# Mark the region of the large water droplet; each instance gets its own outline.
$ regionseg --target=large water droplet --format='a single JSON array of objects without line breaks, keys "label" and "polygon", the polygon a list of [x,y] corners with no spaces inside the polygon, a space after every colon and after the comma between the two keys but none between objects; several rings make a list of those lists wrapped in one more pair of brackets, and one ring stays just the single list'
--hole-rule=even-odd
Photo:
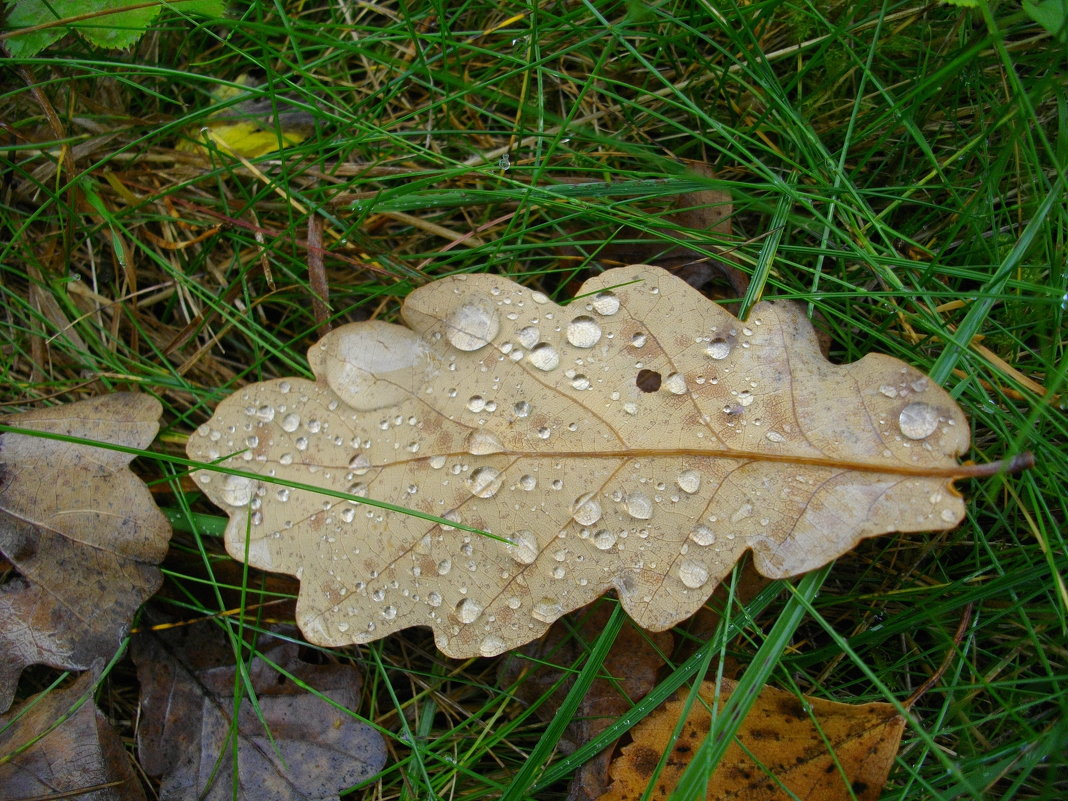
[{"label": "large water droplet", "polygon": [[602,508],[595,498],[593,493],[588,493],[577,498],[572,507],[572,517],[579,525],[586,526],[592,526],[602,517]]},{"label": "large water droplet", "polygon": [[473,623],[482,614],[483,606],[472,598],[464,598],[456,605],[456,615],[460,622],[467,624]]},{"label": "large water droplet", "polygon": [[499,470],[489,466],[482,466],[473,471],[467,482],[468,487],[472,494],[481,498],[491,498],[497,493],[501,486],[503,479]]},{"label": "large water droplet", "polygon": [[452,563],[450,559],[445,559],[438,562],[436,569],[437,573],[442,576],[446,575],[452,570]]},{"label": "large water droplet", "polygon": [[574,318],[568,325],[566,332],[567,339],[570,344],[579,348],[591,348],[598,342],[602,334],[600,326],[592,317],[584,315]]},{"label": "large water droplet", "polygon": [[576,374],[571,382],[573,388],[580,391],[588,390],[591,385],[590,379],[585,374]]},{"label": "large water droplet", "polygon": [[680,395],[685,394],[688,390],[687,384],[684,376],[678,373],[670,373],[664,380],[663,387],[673,394]]},{"label": "large water droplet", "polygon": [[648,496],[640,492],[635,492],[627,495],[624,504],[627,513],[632,517],[638,519],[648,519],[652,517],[653,511],[653,502]]},{"label": "large water droplet", "polygon": [[772,442],[776,443],[780,443],[785,442],[786,438],[783,434],[773,430],[769,430],[765,435],[766,439]]},{"label": "large water droplet", "polygon": [[683,560],[678,569],[678,575],[683,584],[687,587],[692,589],[696,589],[704,585],[709,580],[709,572],[703,565],[694,560]]},{"label": "large water droplet", "polygon": [[482,396],[474,395],[468,400],[467,405],[468,410],[474,413],[480,413],[486,409],[486,401]]},{"label": "large water droplet", "polygon": [[605,529],[600,529],[593,534],[592,541],[594,546],[600,550],[609,550],[617,543],[617,535],[612,531]]},{"label": "large water droplet", "polygon": [[731,346],[730,342],[722,338],[716,338],[711,341],[705,351],[706,355],[710,358],[716,360],[722,360],[727,358],[730,354],[731,350]]},{"label": "large water droplet", "polygon": [[545,597],[534,604],[532,611],[532,616],[539,621],[546,623],[552,623],[563,614],[563,609],[558,599]]},{"label": "large water droplet", "polygon": [[591,305],[596,312],[602,315],[609,316],[614,314],[620,309],[620,302],[617,296],[611,291],[603,291],[597,293],[594,297]]},{"label": "large water droplet", "polygon": [[475,296],[468,299],[446,319],[446,337],[451,344],[459,350],[469,352],[478,350],[490,343],[499,331],[499,318],[493,302],[487,298]]},{"label": "large water droplet", "polygon": [[296,431],[300,424],[300,419],[298,415],[294,413],[289,413],[283,417],[280,424],[284,432],[291,433]]},{"label": "large water droplet", "polygon": [[356,475],[363,475],[367,473],[372,466],[369,458],[362,453],[358,453],[349,461],[348,466],[351,471]]},{"label": "large water droplet", "polygon": [[436,591],[431,591],[427,596],[427,602],[429,606],[434,607],[439,607],[442,603],[442,597],[440,593]]},{"label": "large water droplet", "polygon": [[508,649],[507,643],[500,637],[492,634],[487,636],[479,643],[479,653],[484,657],[491,657],[499,655]]},{"label": "large water droplet", "polygon": [[531,350],[527,357],[531,364],[538,369],[544,371],[550,371],[556,368],[560,362],[560,356],[556,349],[551,345],[547,343],[541,343]]},{"label": "large water droplet", "polygon": [[515,416],[519,418],[524,418],[529,416],[532,410],[532,407],[530,403],[526,401],[520,401],[515,403],[513,409]]},{"label": "large water droplet", "polygon": [[497,436],[490,432],[482,430],[477,430],[468,435],[466,442],[466,448],[467,452],[473,455],[487,455],[502,452],[505,448]]},{"label": "large water droplet", "polygon": [[518,484],[520,488],[526,491],[531,491],[535,489],[537,485],[537,480],[535,476],[529,474],[525,474],[519,478]]},{"label": "large water droplet", "polygon": [[927,438],[937,429],[939,421],[938,412],[930,405],[921,402],[917,402],[906,405],[899,415],[899,426],[903,435],[909,439],[920,440]]},{"label": "large water droplet", "polygon": [[711,528],[703,524],[698,524],[690,531],[689,538],[696,544],[702,546],[708,546],[714,543],[716,539],[715,534]]},{"label": "large water droplet", "polygon": [[701,488],[701,474],[695,470],[687,470],[680,473],[676,478],[676,482],[680,489],[689,494],[694,494]]},{"label": "large water droplet", "polygon": [[540,331],[538,327],[531,325],[520,329],[517,333],[517,338],[520,345],[527,350],[531,349],[537,345],[540,340]]},{"label": "large water droplet", "polygon": [[254,495],[254,486],[252,480],[243,476],[227,475],[223,481],[220,492],[222,502],[232,506],[247,506]]},{"label": "large water droplet", "polygon": [[537,539],[531,531],[527,530],[517,531],[512,537],[513,543],[507,547],[513,559],[522,564],[532,564],[537,558],[539,551]]}]

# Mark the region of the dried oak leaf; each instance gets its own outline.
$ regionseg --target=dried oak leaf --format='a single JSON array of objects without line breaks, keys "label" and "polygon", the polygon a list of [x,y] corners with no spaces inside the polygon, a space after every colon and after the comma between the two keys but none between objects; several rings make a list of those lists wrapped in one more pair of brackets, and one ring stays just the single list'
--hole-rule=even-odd
[{"label": "dried oak leaf", "polygon": [[[705,797],[711,801],[775,801],[800,798],[824,801],[874,801],[878,799],[898,749],[905,722],[891,703],[853,705],[806,697],[803,702],[791,693],[765,686],[760,693],[710,778]],[[609,767],[614,784],[598,801],[638,801],[656,776],[650,799],[667,799],[712,725],[709,708],[716,700],[715,682],[703,682],[699,693],[702,700],[693,704],[679,737],[659,774],[655,770],[681,716],[685,701],[673,699],[633,729],[633,741]],[[721,708],[735,688],[735,681],[723,680],[718,701]]]},{"label": "dried oak leaf", "polygon": [[[578,299],[564,307],[507,279],[489,275],[452,276],[412,291],[401,309],[407,327],[372,321],[339,327],[309,350],[316,381],[285,379],[253,384],[227,398],[189,440],[189,455],[257,476],[200,471],[196,477],[210,498],[232,516],[225,537],[230,554],[262,569],[289,573],[302,579],[296,620],[310,641],[330,646],[366,642],[410,626],[431,625],[439,648],[448,656],[496,655],[537,638],[560,616],[614,589],[628,614],[645,629],[664,630],[695,613],[746,549],[763,575],[782,578],[816,568],[874,534],[950,528],[960,522],[965,506],[950,484],[970,437],[963,413],[945,392],[905,363],[878,354],[838,367],[822,358],[812,327],[798,305],[760,302],[744,324],[660,268],[638,265],[607,271],[585,283]],[[445,524],[360,502],[385,502],[445,519]],[[279,479],[348,494],[351,500],[277,484]],[[509,539],[509,543],[448,525],[450,521]]]},{"label": "dried oak leaf", "polygon": [[16,712],[0,720],[0,787],[4,799],[62,798],[77,801],[145,801],[144,793],[120,737],[110,726],[91,698],[86,699],[73,714],[63,719],[93,688],[95,676],[87,672],[65,689],[48,691],[25,701]]},{"label": "dried oak leaf", "polygon": [[[20,673],[28,664],[43,663],[62,669],[85,670],[97,658],[110,659],[120,645],[134,612],[162,583],[157,565],[166,553],[171,529],[146,487],[127,467],[133,457],[130,453],[9,432],[0,433],[0,550],[19,574],[0,590],[0,711],[9,707]],[[138,448],[146,448],[156,435],[161,406],[149,395],[118,393],[0,418],[4,425]]]},{"label": "dried oak leaf", "polygon": [[[335,664],[315,665],[301,659],[296,643],[261,635],[258,646],[261,654],[247,666],[248,684],[257,700],[244,696],[239,703],[234,740],[234,689],[247,686],[238,677],[231,649],[207,623],[136,638],[133,650],[142,689],[142,716],[137,738],[141,763],[148,774],[161,777],[160,800],[194,798],[223,801],[234,798],[233,769],[237,764],[239,798],[260,801],[303,801],[307,799],[338,799],[338,793],[376,774],[386,762],[386,746],[379,732],[342,711],[357,707],[362,682],[358,670],[350,665]],[[283,671],[301,682],[303,687],[283,675]]]}]

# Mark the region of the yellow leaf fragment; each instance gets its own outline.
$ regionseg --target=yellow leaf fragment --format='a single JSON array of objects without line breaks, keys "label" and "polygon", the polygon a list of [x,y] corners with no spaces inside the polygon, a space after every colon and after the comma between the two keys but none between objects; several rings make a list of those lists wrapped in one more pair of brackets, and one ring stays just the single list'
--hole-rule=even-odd
[{"label": "yellow leaf fragment", "polygon": [[[796,798],[830,801],[872,801],[878,799],[898,749],[905,722],[891,703],[853,705],[806,697],[803,701],[791,693],[769,687],[763,688],[710,779],[705,798],[714,801],[792,801]],[[683,698],[672,700],[632,730],[632,742],[610,766],[613,785],[597,801],[638,801],[653,781],[652,800],[667,799],[712,725],[710,709],[716,701],[716,683],[705,682],[661,773],[654,771],[666,749],[685,704]],[[723,680],[718,701],[720,710],[735,688],[735,682]]]},{"label": "yellow leaf fragment", "polygon": [[[258,474],[259,478],[200,471],[195,477],[209,497],[232,516],[225,539],[230,553],[260,568],[301,578],[296,620],[309,640],[329,646],[366,642],[410,626],[432,626],[439,649],[451,656],[496,655],[539,637],[559,617],[614,589],[627,613],[647,630],[664,630],[693,614],[748,549],[759,572],[774,579],[811,570],[877,533],[951,528],[964,516],[964,504],[950,484],[969,439],[967,419],[946,393],[909,365],[879,354],[840,367],[826,361],[800,306],[761,302],[743,323],[664,270],[638,265],[607,271],[583,284],[579,298],[565,307],[505,278],[488,275],[452,276],[412,291],[400,312],[408,327],[376,321],[342,326],[312,346],[308,356],[316,381],[291,378],[252,384],[224,401],[188,442],[190,458]],[[363,502],[368,498],[491,533],[506,542]],[[349,494],[345,499],[274,484],[280,479]]]}]

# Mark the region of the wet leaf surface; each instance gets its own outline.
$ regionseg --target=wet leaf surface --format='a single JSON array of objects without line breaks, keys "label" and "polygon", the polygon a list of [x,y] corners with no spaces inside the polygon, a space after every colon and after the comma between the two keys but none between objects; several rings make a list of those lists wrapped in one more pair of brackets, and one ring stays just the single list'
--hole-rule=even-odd
[{"label": "wet leaf surface", "polygon": [[[431,625],[438,647],[449,656],[493,656],[537,638],[559,617],[614,589],[627,613],[645,629],[664,630],[693,614],[747,549],[760,573],[777,578],[810,571],[876,534],[952,528],[960,521],[965,507],[950,483],[969,438],[966,418],[947,393],[899,360],[876,354],[839,367],[822,358],[813,329],[799,306],[760,302],[743,323],[681,281],[654,267],[638,265],[606,272],[584,283],[579,298],[564,307],[507,279],[488,275],[453,276],[414,290],[401,309],[407,327],[375,321],[342,326],[308,352],[316,382],[293,378],[254,384],[228,398],[190,439],[189,456],[255,474],[242,476],[203,471],[196,478],[210,498],[228,512],[227,550],[257,567],[302,578],[296,618],[307,638],[327,646],[366,642],[410,626]],[[382,502],[445,519],[444,524],[362,502]],[[343,497],[278,485],[279,480],[325,488]],[[492,533],[506,543],[448,523]]]},{"label": "wet leaf surface", "polygon": [[[851,705],[814,698],[804,698],[770,687],[763,688],[710,779],[705,797],[711,801],[791,801],[796,798],[826,801],[877,801],[898,749],[905,722],[893,705],[884,703]],[[680,734],[658,775],[655,771],[682,714],[684,699],[672,700],[632,730],[633,741],[611,765],[612,787],[598,801],[638,801],[652,782],[651,800],[667,799],[712,725],[709,708],[716,702],[715,682],[705,682]],[[718,701],[720,709],[729,697],[735,683],[724,679]]]},{"label": "wet leaf surface", "polygon": [[[338,798],[338,793],[375,775],[385,763],[386,753],[383,737],[370,726],[346,712],[358,708],[362,683],[358,669],[348,664],[312,664],[300,658],[298,644],[261,634],[258,643],[260,654],[247,665],[247,678],[236,669],[231,648],[209,622],[137,637],[133,646],[142,690],[142,716],[137,738],[141,763],[148,774],[161,778],[160,799],[181,799],[273,801]],[[241,693],[235,722],[235,690]]]},{"label": "wet leaf surface", "polygon": [[[26,665],[41,663],[64,669],[85,670],[97,658],[110,659],[119,647],[135,610],[161,586],[158,564],[166,553],[171,529],[143,483],[127,467],[133,456],[112,450],[7,432],[0,434],[0,549],[18,573],[0,591],[0,710],[10,705],[19,676]],[[0,418],[5,425],[100,441],[135,448],[147,448],[158,430],[160,403],[147,395],[117,393],[75,403]]]}]

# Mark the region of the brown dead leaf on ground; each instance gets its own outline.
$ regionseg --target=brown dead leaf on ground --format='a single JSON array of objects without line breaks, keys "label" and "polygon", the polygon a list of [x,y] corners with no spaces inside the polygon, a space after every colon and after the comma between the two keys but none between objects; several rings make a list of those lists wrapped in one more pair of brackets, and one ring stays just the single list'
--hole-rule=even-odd
[{"label": "brown dead leaf on ground", "polygon": [[[629,624],[623,627],[603,663],[603,675],[594,680],[565,731],[559,747],[566,754],[593,739],[654,688],[666,654],[670,654],[674,639],[670,632],[646,634]],[[503,687],[515,686],[516,699],[532,704],[559,683],[552,696],[538,707],[537,716],[547,722],[555,717],[559,706],[570,689],[574,674],[569,668],[586,654],[586,644],[596,639],[607,622],[612,607],[606,604],[596,604],[553,624],[545,636],[523,647],[520,652],[503,661],[498,672],[498,684]],[[612,752],[610,746],[582,765],[571,779],[568,801],[586,801],[602,794],[608,786],[608,768]]]},{"label": "brown dead leaf on ground", "polygon": [[[238,678],[232,650],[210,621],[136,637],[133,652],[141,685],[142,713],[137,738],[141,764],[149,775],[161,778],[160,801],[196,798],[206,801],[228,801],[233,798],[233,769],[238,765],[238,799],[281,801],[338,799],[338,793],[376,774],[385,763],[387,749],[379,732],[343,711],[357,709],[361,690],[360,671],[348,664],[312,664],[300,658],[297,644],[261,633],[257,647],[260,654],[247,666],[248,685]],[[240,701],[234,745],[233,720],[235,687],[246,688]],[[255,707],[248,695],[248,686],[255,695]],[[313,690],[302,689],[289,675]]]},{"label": "brown dead leaf on ground", "polygon": [[[452,276],[412,291],[401,310],[408,327],[373,321],[338,328],[309,350],[315,382],[294,378],[253,384],[226,399],[188,442],[190,458],[254,474],[196,473],[198,483],[231,517],[225,536],[230,554],[256,567],[302,578],[296,619],[309,640],[331,646],[366,642],[410,626],[432,626],[438,648],[451,657],[494,656],[537,638],[559,617],[614,589],[627,613],[647,630],[664,630],[693,614],[746,550],[762,575],[778,579],[814,569],[877,534],[952,528],[965,512],[951,479],[998,468],[957,465],[969,441],[967,420],[947,393],[898,359],[873,354],[841,367],[826,362],[800,306],[760,302],[744,323],[657,267],[637,265],[606,272],[584,283],[579,298],[565,307],[505,278],[488,275]],[[278,480],[324,488],[337,497],[277,484]],[[368,504],[386,502],[444,522]]]},{"label": "brown dead leaf on ground", "polygon": [[[709,780],[705,798],[714,801],[792,801],[796,798],[824,801],[877,801],[898,749],[905,722],[893,705],[885,703],[853,705],[806,697],[803,701],[791,693],[769,687],[764,687]],[[685,703],[682,697],[670,701],[632,730],[633,741],[609,767],[614,784],[598,801],[638,801],[654,781],[650,800],[667,799],[711,727],[710,706],[716,702],[716,683],[704,682],[699,692],[702,701],[695,702],[662,771],[654,778],[655,770],[668,745]],[[723,680],[717,703],[721,709],[736,685],[733,681]]]},{"label": "brown dead leaf on ground", "polygon": [[145,795],[122,742],[90,697],[69,717],[63,718],[92,690],[95,676],[88,672],[64,689],[48,691],[25,701],[10,714],[0,719],[0,796],[7,801],[18,799],[61,798],[77,801],[144,801]]},{"label": "brown dead leaf on ground", "polygon": [[[0,550],[17,572],[0,594],[0,711],[10,706],[19,676],[26,665],[41,663],[64,669],[86,670],[96,658],[110,659],[121,644],[133,614],[162,584],[157,565],[166,553],[171,529],[143,483],[127,467],[133,457],[128,453],[9,432],[0,433]],[[157,432],[161,405],[148,395],[117,393],[83,401],[0,418],[2,424],[137,448],[147,448]]]}]

